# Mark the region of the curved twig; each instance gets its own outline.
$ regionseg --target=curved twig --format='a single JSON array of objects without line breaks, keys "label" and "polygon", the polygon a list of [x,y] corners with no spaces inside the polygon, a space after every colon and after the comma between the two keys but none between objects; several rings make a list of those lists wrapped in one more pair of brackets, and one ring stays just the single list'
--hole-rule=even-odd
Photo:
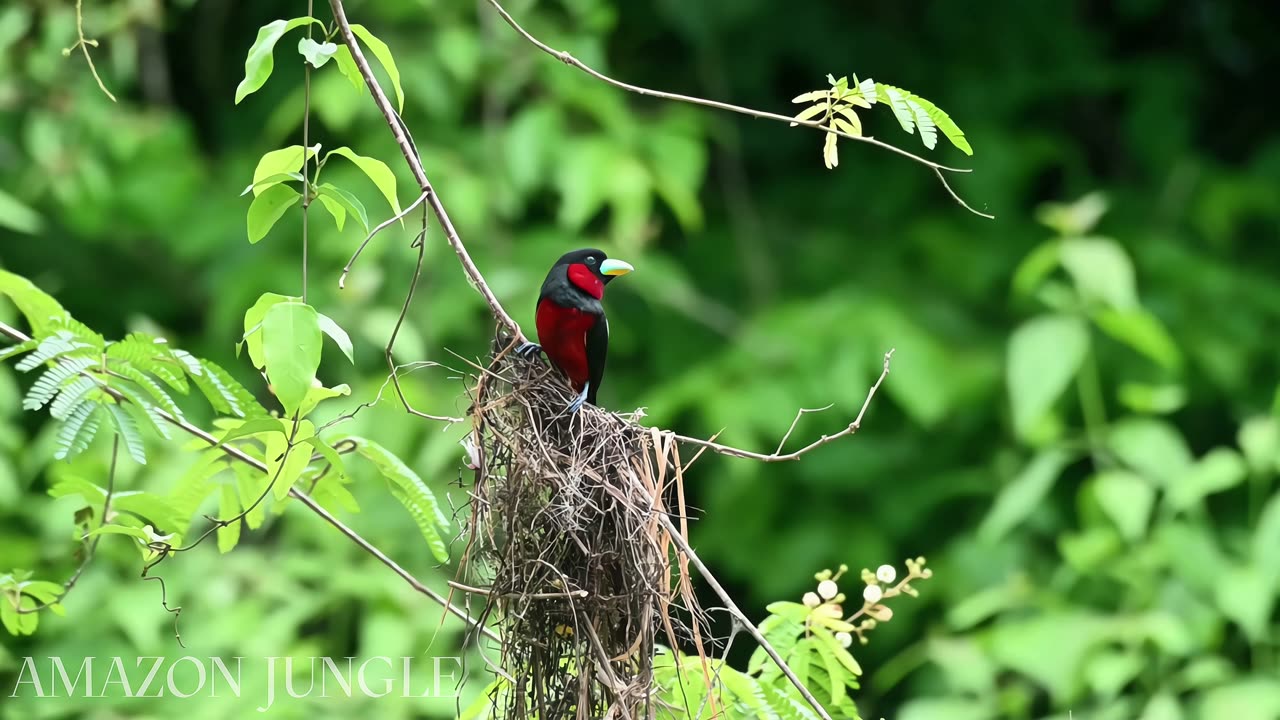
[{"label": "curved twig", "polygon": [[[793,461],[821,446],[857,432],[873,398],[890,371],[890,361],[895,349],[890,349],[884,356],[882,373],[870,389],[856,418],[843,429],[835,434],[825,435],[794,452],[781,454],[781,442],[777,451],[769,454],[754,452],[698,438],[668,433],[680,443],[698,446],[723,455],[766,462]],[[810,409],[801,409],[783,439],[784,444],[802,414],[817,411]]]},{"label": "curved twig", "polygon": [[390,225],[404,218],[427,198],[429,193],[425,191],[420,194],[416,200],[397,214],[384,221],[370,231],[368,235],[353,254],[344,267],[339,279],[338,285],[339,289],[345,289],[345,282],[356,261],[373,238],[377,234]]},{"label": "curved twig", "polygon": [[790,125],[801,125],[839,136],[852,141],[867,143],[915,161],[935,171],[950,195],[963,207],[973,213],[991,219],[995,216],[976,211],[957,196],[942,176],[941,172],[968,173],[973,169],[946,166],[870,136],[854,135],[822,125],[820,121],[802,120],[789,116],[695,96],[656,90],[617,80],[589,66],[565,51],[555,49],[533,35],[517,22],[498,0],[488,0],[490,4],[514,30],[526,40],[545,53],[609,85],[637,94],[706,107],[756,118],[784,122]]}]

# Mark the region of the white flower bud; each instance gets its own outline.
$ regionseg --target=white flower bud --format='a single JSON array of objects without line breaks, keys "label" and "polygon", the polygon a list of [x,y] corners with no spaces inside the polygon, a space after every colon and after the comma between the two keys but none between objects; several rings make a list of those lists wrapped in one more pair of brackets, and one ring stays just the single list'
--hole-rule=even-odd
[{"label": "white flower bud", "polygon": [[878,585],[867,585],[863,592],[863,597],[866,603],[873,605],[879,602],[883,596],[882,588]]},{"label": "white flower bud", "polygon": [[829,580],[824,580],[818,584],[818,594],[825,600],[830,600],[835,597],[838,592],[837,584],[833,581]]},{"label": "white flower bud", "polygon": [[842,647],[847,648],[851,646],[852,642],[852,636],[847,632],[838,632],[835,637]]},{"label": "white flower bud", "polygon": [[891,565],[886,564],[878,567],[876,571],[876,578],[883,583],[893,583],[896,577],[896,569]]},{"label": "white flower bud", "polygon": [[821,604],[821,600],[815,592],[806,592],[803,597],[803,604],[808,607],[813,608],[818,606]]}]

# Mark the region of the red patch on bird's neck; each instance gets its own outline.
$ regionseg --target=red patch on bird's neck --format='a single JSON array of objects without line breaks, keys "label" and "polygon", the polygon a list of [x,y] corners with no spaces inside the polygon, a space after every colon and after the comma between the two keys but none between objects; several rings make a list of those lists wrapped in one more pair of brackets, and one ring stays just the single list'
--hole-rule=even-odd
[{"label": "red patch on bird's neck", "polygon": [[570,264],[567,271],[568,279],[577,287],[598,300],[603,298],[604,284],[585,264],[579,263]]}]

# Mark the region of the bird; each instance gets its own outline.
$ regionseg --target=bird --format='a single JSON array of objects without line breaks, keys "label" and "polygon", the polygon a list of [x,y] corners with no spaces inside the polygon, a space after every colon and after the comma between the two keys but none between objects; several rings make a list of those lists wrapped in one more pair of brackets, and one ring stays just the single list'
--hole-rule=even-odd
[{"label": "bird", "polygon": [[604,374],[609,336],[609,328],[602,302],[605,286],[615,278],[634,271],[633,266],[624,261],[608,258],[604,252],[593,248],[585,248],[566,253],[553,264],[544,281],[537,301],[535,317],[539,343],[525,342],[515,351],[523,357],[531,357],[541,351],[567,376],[573,389],[580,394],[568,406],[568,413],[576,413],[585,402],[595,405]]}]

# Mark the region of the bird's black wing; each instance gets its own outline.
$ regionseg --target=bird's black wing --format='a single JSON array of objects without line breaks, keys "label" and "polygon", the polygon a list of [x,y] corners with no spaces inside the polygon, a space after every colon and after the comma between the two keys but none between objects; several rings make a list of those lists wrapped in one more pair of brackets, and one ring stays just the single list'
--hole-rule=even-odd
[{"label": "bird's black wing", "polygon": [[589,387],[586,401],[596,406],[596,399],[604,374],[607,355],[609,333],[607,320],[602,312],[586,334],[586,351],[589,376]]}]

